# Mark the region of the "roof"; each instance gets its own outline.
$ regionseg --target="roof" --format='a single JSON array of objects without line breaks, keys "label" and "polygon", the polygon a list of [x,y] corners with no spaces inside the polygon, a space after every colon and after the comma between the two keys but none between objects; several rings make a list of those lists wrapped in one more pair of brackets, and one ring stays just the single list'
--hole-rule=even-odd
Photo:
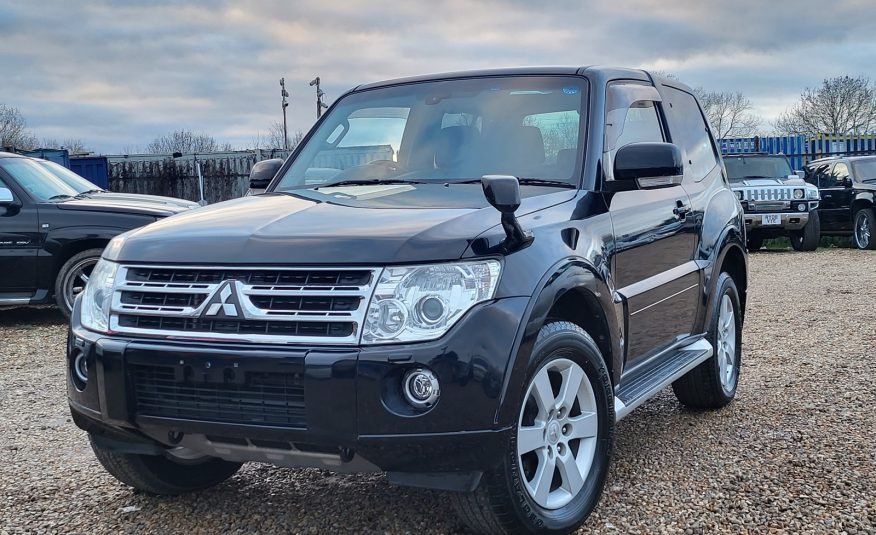
[{"label": "roof", "polygon": [[843,155],[834,155],[813,160],[808,164],[820,163],[834,161],[841,159],[851,161],[864,160],[876,158],[876,155],[853,155],[849,156]]},{"label": "roof", "polygon": [[18,154],[8,152],[4,152],[0,151],[0,158],[15,157],[19,158],[23,158],[26,157]]},{"label": "roof", "polygon": [[492,76],[563,75],[567,76],[580,75],[587,73],[609,73],[616,77],[625,77],[635,79],[648,80],[646,73],[642,70],[596,66],[537,66],[535,67],[519,67],[462,71],[430,74],[387,80],[360,85],[353,90],[363,90],[409,83],[442,80]]}]

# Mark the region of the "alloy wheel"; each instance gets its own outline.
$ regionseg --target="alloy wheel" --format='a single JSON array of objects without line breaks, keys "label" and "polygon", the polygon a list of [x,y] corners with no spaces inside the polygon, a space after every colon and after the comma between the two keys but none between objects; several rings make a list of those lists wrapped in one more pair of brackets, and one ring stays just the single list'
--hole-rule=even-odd
[{"label": "alloy wheel", "polygon": [[64,290],[64,300],[68,310],[72,310],[73,304],[77,295],[84,290],[93,269],[99,259],[97,258],[86,258],[74,264],[65,276],[63,288]]},{"label": "alloy wheel", "polygon": [[724,293],[720,305],[717,329],[717,344],[718,362],[721,385],[726,392],[732,392],[737,373],[736,358],[736,331],[735,312],[730,295]]},{"label": "alloy wheel", "polygon": [[858,248],[863,249],[868,248],[870,243],[872,230],[870,224],[870,219],[864,211],[860,211],[856,218],[855,227],[855,241]]},{"label": "alloy wheel", "polygon": [[535,503],[546,509],[558,509],[570,503],[584,486],[594,460],[598,430],[597,402],[592,386],[581,366],[570,360],[562,358],[550,361],[539,370],[530,382],[521,411],[517,435],[517,454],[526,490]]}]

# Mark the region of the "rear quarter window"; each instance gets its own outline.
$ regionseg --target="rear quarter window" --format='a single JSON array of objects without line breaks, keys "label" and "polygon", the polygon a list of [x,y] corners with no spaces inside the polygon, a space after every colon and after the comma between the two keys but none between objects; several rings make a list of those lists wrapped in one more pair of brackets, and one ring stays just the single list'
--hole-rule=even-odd
[{"label": "rear quarter window", "polygon": [[665,87],[666,104],[664,108],[668,113],[672,140],[681,150],[684,156],[685,164],[684,181],[699,181],[706,177],[715,167],[718,161],[716,151],[711,139],[709,127],[694,96],[686,92],[670,87]]}]

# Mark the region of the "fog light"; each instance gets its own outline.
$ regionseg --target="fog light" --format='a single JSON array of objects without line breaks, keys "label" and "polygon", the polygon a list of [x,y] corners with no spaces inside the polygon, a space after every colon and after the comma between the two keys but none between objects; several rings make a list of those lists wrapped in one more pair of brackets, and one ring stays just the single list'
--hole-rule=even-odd
[{"label": "fog light", "polygon": [[81,391],[85,389],[88,381],[88,367],[86,354],[80,351],[77,351],[73,359],[71,368],[73,383],[76,388]]},{"label": "fog light", "polygon": [[798,211],[802,212],[806,211],[807,207],[805,203],[801,203],[797,205],[797,207]]},{"label": "fog light", "polygon": [[403,390],[406,400],[414,407],[420,409],[429,408],[435,404],[440,394],[440,387],[437,379],[432,371],[424,368],[418,368],[407,372],[404,377],[403,382]]}]

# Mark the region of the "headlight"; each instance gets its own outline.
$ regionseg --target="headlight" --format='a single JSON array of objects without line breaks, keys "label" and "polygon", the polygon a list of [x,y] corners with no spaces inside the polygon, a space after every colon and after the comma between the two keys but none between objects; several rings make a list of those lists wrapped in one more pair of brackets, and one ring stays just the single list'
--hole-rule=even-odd
[{"label": "headlight", "polygon": [[496,260],[403,267],[387,267],[382,273],[368,308],[361,339],[362,344],[373,344],[432,340],[438,338],[448,331],[463,314],[479,303],[493,298],[497,286],[501,264]]},{"label": "headlight", "polygon": [[109,330],[108,325],[111,301],[118,264],[101,258],[91,272],[85,289],[82,294],[81,313],[81,322],[84,327],[90,330],[105,333]]},{"label": "headlight", "polygon": [[793,198],[796,199],[803,199],[804,197],[804,190],[802,189],[794,189],[793,192]]}]

